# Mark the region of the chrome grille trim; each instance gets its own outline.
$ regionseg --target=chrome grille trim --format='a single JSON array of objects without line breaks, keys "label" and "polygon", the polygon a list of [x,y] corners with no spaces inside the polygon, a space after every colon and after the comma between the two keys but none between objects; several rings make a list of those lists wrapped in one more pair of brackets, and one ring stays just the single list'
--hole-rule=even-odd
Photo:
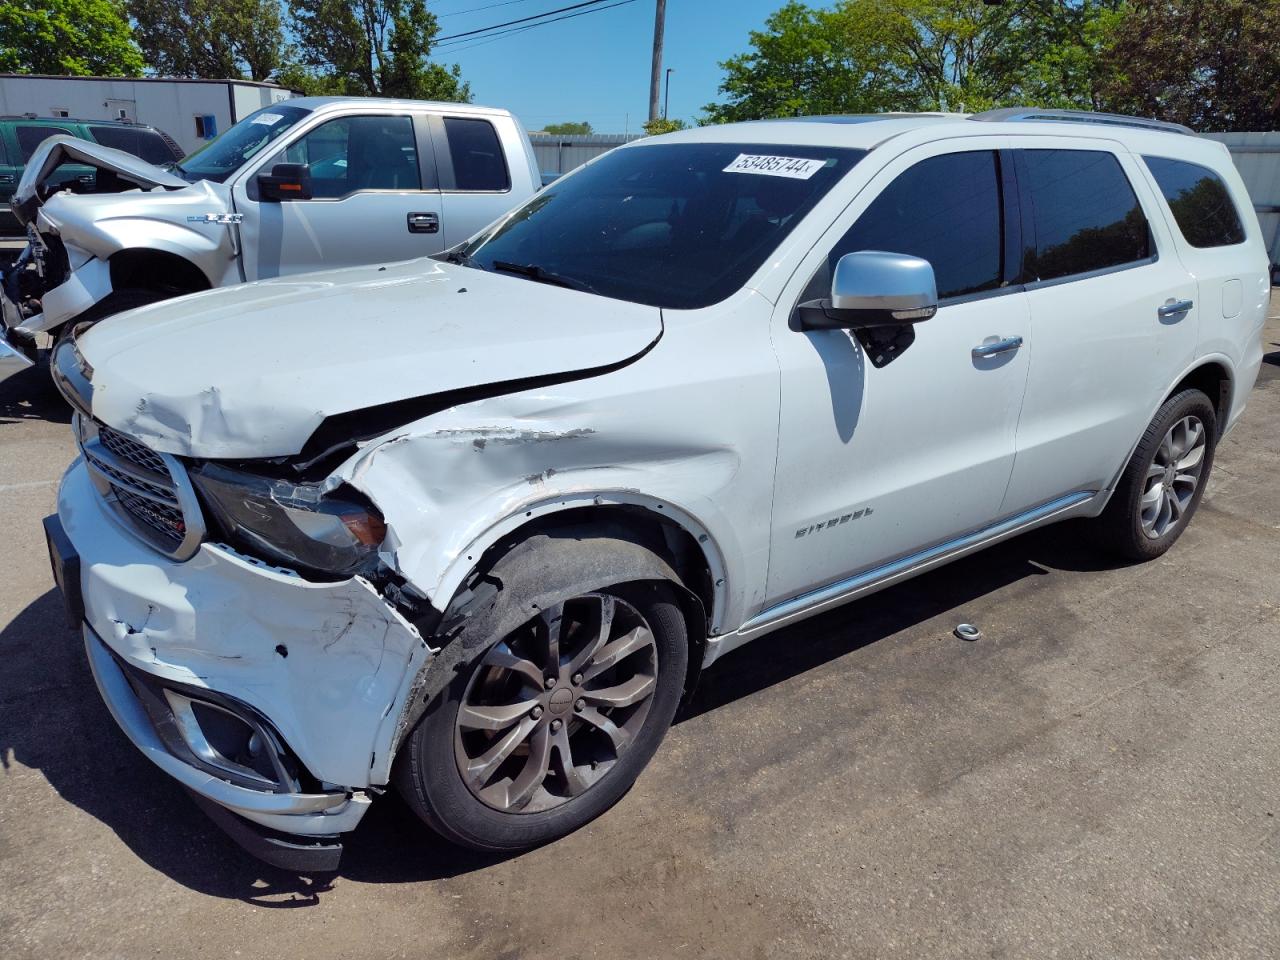
[{"label": "chrome grille trim", "polygon": [[132,534],[166,556],[182,561],[194,555],[205,535],[203,516],[185,468],[176,458],[150,449],[121,433],[77,413],[74,418],[73,428],[93,484],[114,517]]}]

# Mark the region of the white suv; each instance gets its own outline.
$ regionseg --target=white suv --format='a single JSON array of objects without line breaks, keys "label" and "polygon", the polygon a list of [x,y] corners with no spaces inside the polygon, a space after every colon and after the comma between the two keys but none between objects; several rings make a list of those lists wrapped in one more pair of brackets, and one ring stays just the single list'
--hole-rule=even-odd
[{"label": "white suv", "polygon": [[1089,517],[1106,542],[1127,558],[1155,558],[1177,540],[1203,496],[1217,442],[1240,416],[1259,367],[1269,279],[1259,227],[1224,147],[1176,127],[1124,118],[1005,112],[980,116],[832,117],[708,127],[627,145],[581,167],[443,258],[250,283],[120,315],[59,347],[52,370],[74,407],[82,457],[67,471],[48,530],[56,572],[106,702],[129,737],[254,852],[290,866],[333,866],[339,839],[393,779],[426,822],[460,844],[501,852],[544,842],[581,826],[620,798],[650,758],[697,675],[726,650],[1022,531],[1069,517]]}]

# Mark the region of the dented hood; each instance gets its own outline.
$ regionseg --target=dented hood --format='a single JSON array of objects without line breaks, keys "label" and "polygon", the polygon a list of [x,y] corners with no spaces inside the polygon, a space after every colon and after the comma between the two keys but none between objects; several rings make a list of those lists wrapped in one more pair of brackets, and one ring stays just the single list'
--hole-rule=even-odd
[{"label": "dented hood", "polygon": [[187,181],[139,158],[126,152],[67,135],[54,135],[40,143],[30,157],[12,199],[12,207],[15,215],[23,224],[30,222],[40,202],[38,187],[62,163],[77,163],[112,172],[141,188],[162,187],[173,189],[189,186]]},{"label": "dented hood", "polygon": [[660,310],[429,259],[378,267],[358,267],[235,286],[163,302],[113,317],[83,333],[76,343],[91,372],[93,416],[165,453],[213,458],[258,458],[296,454],[324,418],[395,401],[543,376],[567,375],[624,362],[646,350],[662,333]]}]

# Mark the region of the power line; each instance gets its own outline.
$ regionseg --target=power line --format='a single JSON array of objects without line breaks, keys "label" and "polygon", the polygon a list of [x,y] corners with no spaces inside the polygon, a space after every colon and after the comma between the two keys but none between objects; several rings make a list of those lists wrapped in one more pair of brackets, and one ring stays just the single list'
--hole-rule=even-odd
[{"label": "power line", "polygon": [[438,19],[446,17],[471,14],[494,8],[507,6],[519,3],[529,2],[529,0],[501,0],[501,2],[492,3],[482,6],[467,9],[434,14]]},{"label": "power line", "polygon": [[[635,2],[635,0],[617,0],[605,6],[597,7],[593,5],[590,9],[583,10],[535,23],[530,23],[501,30],[495,33],[469,39],[456,39],[445,44],[433,43],[432,50],[451,49],[462,50],[480,46],[503,38],[562,21],[596,13],[600,13]],[[604,0],[592,0],[592,4],[606,1]]]},{"label": "power line", "polygon": [[537,20],[557,14],[605,3],[607,0],[584,0],[576,4],[551,10],[538,14],[468,31],[436,38],[436,44],[446,41],[461,39],[485,33],[518,24],[522,24]]}]

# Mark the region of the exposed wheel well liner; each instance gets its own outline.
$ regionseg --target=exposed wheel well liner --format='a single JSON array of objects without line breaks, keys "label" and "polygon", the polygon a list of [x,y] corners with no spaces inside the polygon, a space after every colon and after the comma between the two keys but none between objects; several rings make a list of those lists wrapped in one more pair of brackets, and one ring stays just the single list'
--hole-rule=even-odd
[{"label": "exposed wheel well liner", "polygon": [[566,511],[523,526],[488,550],[442,615],[432,643],[440,648],[416,679],[398,722],[394,745],[396,750],[432,701],[464,667],[485,650],[490,642],[511,632],[541,609],[566,599],[622,583],[661,581],[671,583],[680,598],[690,643],[685,692],[690,693],[696,683],[705,650],[707,621],[704,596],[709,589],[710,576],[694,538],[674,525],[642,516],[647,511],[614,506]]},{"label": "exposed wheel well liner", "polygon": [[191,262],[178,255],[158,250],[132,248],[119,251],[109,258],[111,284],[114,290],[137,288],[163,291],[174,296],[211,289],[211,284],[203,272]]}]

